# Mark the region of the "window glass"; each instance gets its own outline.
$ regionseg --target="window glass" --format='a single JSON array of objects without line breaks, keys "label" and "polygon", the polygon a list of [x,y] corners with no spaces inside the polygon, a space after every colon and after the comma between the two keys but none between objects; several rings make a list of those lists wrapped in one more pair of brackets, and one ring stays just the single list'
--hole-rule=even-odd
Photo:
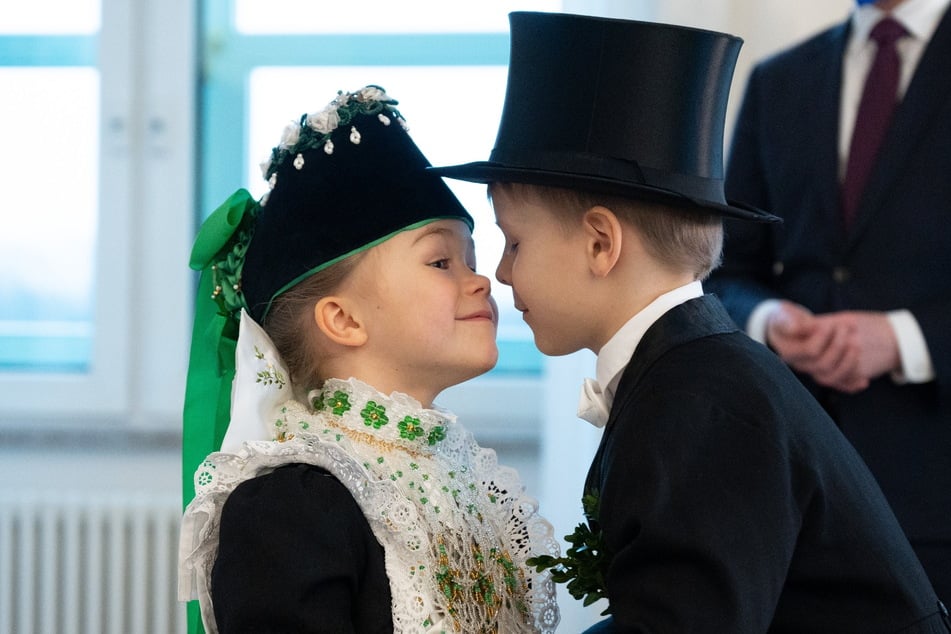
[{"label": "window glass", "polygon": [[561,0],[525,0],[516,4],[508,0],[480,0],[476,2],[448,2],[444,0],[409,0],[402,2],[387,0],[363,0],[359,3],[337,2],[315,2],[311,0],[235,0],[235,24],[238,31],[247,33],[389,33],[508,32],[507,12],[511,10],[540,11],[558,11],[561,7]]},{"label": "window glass", "polygon": [[4,9],[0,21],[0,34],[92,34],[98,31],[100,26],[100,0],[31,0],[27,2],[16,2],[8,0]]},{"label": "window glass", "polygon": [[90,360],[93,330],[93,285],[98,199],[99,73],[94,67],[27,67],[0,67],[0,85],[4,86],[4,116],[0,118],[0,137],[4,140],[0,158],[0,173],[5,174],[4,203],[0,208],[0,317],[0,369],[74,371],[85,370]]}]

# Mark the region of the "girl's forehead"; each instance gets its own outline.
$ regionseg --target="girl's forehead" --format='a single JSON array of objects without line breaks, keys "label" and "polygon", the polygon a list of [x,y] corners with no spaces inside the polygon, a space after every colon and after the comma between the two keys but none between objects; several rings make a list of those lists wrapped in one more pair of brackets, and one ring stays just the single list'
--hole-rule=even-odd
[{"label": "girl's forehead", "polygon": [[461,244],[468,248],[474,248],[474,244],[469,226],[463,220],[449,219],[438,219],[416,228],[404,230],[375,246],[371,250],[379,255],[390,254],[396,255],[405,254],[409,249],[419,248],[438,240]]},{"label": "girl's forehead", "polygon": [[440,219],[429,223],[412,231],[414,243],[429,237],[443,237],[471,242],[472,236],[469,226],[464,221],[453,219]]}]

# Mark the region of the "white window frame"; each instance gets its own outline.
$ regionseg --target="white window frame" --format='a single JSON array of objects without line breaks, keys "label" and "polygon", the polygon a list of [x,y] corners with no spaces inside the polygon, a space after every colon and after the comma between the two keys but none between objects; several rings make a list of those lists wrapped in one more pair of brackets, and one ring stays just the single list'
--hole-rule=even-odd
[{"label": "white window frame", "polygon": [[195,0],[103,0],[99,45],[100,99],[100,176],[94,283],[94,340],[89,370],[84,373],[25,371],[0,373],[0,428],[34,429],[33,424],[77,427],[122,424],[133,427],[179,428],[195,280],[186,267],[195,226],[194,199],[195,59]]}]

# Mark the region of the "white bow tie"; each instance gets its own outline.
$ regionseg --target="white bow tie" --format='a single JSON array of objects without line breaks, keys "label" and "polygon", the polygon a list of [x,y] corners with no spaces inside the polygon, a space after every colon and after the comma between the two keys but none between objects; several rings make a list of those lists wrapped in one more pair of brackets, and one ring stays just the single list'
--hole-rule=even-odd
[{"label": "white bow tie", "polygon": [[600,428],[604,427],[608,419],[610,412],[606,398],[599,383],[591,379],[585,379],[581,391],[577,415],[596,427]]}]

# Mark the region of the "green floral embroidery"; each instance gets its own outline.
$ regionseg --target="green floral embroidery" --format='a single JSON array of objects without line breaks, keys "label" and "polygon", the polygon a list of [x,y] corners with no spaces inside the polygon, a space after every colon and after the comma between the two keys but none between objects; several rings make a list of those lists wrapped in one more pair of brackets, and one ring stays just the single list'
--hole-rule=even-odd
[{"label": "green floral embroidery", "polygon": [[256,374],[257,377],[256,382],[266,385],[275,385],[281,390],[286,384],[286,379],[282,373],[278,371],[269,363],[268,363],[266,368]]},{"label": "green floral embroidery", "polygon": [[312,400],[312,406],[315,411],[322,411],[326,406],[324,395],[322,392],[315,396]]},{"label": "green floral embroidery", "polygon": [[436,426],[430,431],[427,439],[430,446],[434,445],[438,442],[444,440],[446,436],[445,429],[441,426]]},{"label": "green floral embroidery", "polygon": [[383,406],[379,405],[374,401],[368,401],[361,413],[363,419],[366,426],[371,426],[375,429],[379,429],[389,422]]},{"label": "green floral embroidery", "polygon": [[418,418],[406,416],[398,424],[398,428],[400,433],[400,437],[412,441],[419,437],[423,436],[425,432]]},{"label": "green floral embroidery", "polygon": [[[600,499],[598,490],[592,490],[583,496],[582,505],[586,522],[579,523],[572,534],[565,536],[565,540],[571,545],[567,550],[564,557],[539,556],[527,559],[526,563],[540,572],[550,568],[552,579],[558,583],[567,583],[568,592],[576,599],[583,599],[583,605],[588,606],[602,598],[606,598],[604,572],[611,557],[603,541],[603,535],[597,522]],[[602,614],[610,614],[610,605]]]},{"label": "green floral embroidery", "polygon": [[331,409],[334,415],[339,416],[350,410],[352,406],[349,399],[349,395],[343,391],[337,390],[334,394],[331,403]]}]

